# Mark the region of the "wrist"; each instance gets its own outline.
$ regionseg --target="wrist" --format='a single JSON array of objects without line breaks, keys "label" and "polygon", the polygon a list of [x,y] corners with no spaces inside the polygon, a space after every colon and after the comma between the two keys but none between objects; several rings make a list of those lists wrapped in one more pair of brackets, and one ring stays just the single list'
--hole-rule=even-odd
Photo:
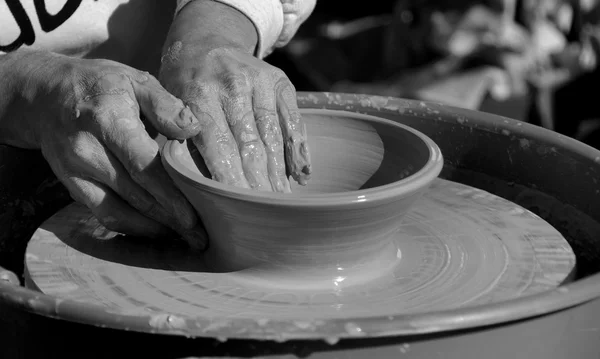
[{"label": "wrist", "polygon": [[252,21],[245,15],[235,8],[217,1],[209,0],[192,0],[179,11],[174,20],[165,44],[165,52],[176,43],[180,43],[180,47],[185,48],[192,56],[198,52],[207,53],[214,48],[233,48],[253,55],[256,51],[258,43],[258,33]]},{"label": "wrist", "polygon": [[19,73],[22,67],[25,51],[19,50],[0,56],[0,78],[2,78],[0,86],[0,144],[4,144],[22,148],[35,148],[30,137],[29,123],[24,113],[19,113],[20,92],[23,86],[22,82],[19,78]]},{"label": "wrist", "polygon": [[[0,87],[0,143],[28,149],[38,149],[40,145],[38,128],[42,121],[49,121],[50,113],[44,104],[50,102],[48,98],[51,94],[50,88],[54,79],[40,76],[50,64],[47,52],[21,49],[2,56],[0,60],[0,75],[2,79]],[[46,98],[43,104],[37,99],[41,97]]]}]

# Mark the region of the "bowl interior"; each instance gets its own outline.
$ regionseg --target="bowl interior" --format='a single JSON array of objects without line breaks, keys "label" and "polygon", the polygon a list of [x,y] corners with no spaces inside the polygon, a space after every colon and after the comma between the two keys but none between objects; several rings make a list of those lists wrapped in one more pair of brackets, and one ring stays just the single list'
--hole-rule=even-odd
[{"label": "bowl interior", "polygon": [[[425,167],[431,157],[430,148],[422,136],[414,130],[392,122],[371,116],[339,111],[305,110],[301,112],[307,129],[309,147],[311,152],[312,172],[311,178],[306,186],[299,185],[291,180],[292,192],[298,194],[336,193],[369,189],[386,185],[402,180],[414,174]],[[195,146],[189,142],[186,150],[176,151],[181,162],[190,170],[207,178],[212,178]]]}]

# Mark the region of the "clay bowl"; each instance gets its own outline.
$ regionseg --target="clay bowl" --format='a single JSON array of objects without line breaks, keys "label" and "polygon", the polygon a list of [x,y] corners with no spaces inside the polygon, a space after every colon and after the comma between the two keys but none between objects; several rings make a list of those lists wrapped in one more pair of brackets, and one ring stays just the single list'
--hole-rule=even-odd
[{"label": "clay bowl", "polygon": [[425,135],[405,125],[372,116],[342,111],[308,109],[302,111],[307,130],[312,159],[313,176],[305,187],[292,183],[292,194],[253,191],[222,184],[211,179],[196,149],[191,145],[169,140],[163,148],[162,157],[165,168],[199,214],[209,234],[210,244],[205,256],[206,263],[213,271],[243,271],[248,275],[268,283],[299,285],[311,286],[353,284],[381,275],[396,264],[400,257],[393,237],[401,223],[401,218],[439,174],[443,166],[442,155],[437,145]]}]

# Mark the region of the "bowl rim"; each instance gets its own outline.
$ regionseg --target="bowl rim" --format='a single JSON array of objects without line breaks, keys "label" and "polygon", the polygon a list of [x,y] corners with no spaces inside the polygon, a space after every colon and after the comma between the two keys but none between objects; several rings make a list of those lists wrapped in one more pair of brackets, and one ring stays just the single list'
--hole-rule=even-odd
[{"label": "bowl rim", "polygon": [[393,127],[410,133],[416,136],[429,152],[429,157],[424,166],[414,173],[400,180],[381,186],[344,192],[310,194],[265,192],[231,186],[209,179],[190,170],[172,153],[174,147],[181,144],[175,140],[167,140],[161,149],[161,156],[163,165],[174,172],[178,179],[184,180],[188,185],[225,197],[236,199],[242,199],[248,202],[278,205],[283,206],[337,206],[352,203],[370,203],[383,201],[405,196],[425,187],[438,177],[443,167],[443,156],[439,147],[433,140],[424,134],[408,126],[386,119],[370,115],[349,111],[322,109],[300,109],[301,114],[318,114],[334,115],[338,114],[347,117],[374,122]]}]

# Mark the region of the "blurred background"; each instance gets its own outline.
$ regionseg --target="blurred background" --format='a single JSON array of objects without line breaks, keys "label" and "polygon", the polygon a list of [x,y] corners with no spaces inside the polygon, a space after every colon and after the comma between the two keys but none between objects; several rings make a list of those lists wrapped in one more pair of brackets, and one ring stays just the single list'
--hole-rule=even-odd
[{"label": "blurred background", "polygon": [[600,149],[600,105],[600,57],[600,0],[380,0],[361,3],[338,0],[320,0],[313,13],[289,45],[268,56],[267,61],[284,70],[299,91],[328,91],[382,95],[433,101],[498,114],[548,128]]}]

